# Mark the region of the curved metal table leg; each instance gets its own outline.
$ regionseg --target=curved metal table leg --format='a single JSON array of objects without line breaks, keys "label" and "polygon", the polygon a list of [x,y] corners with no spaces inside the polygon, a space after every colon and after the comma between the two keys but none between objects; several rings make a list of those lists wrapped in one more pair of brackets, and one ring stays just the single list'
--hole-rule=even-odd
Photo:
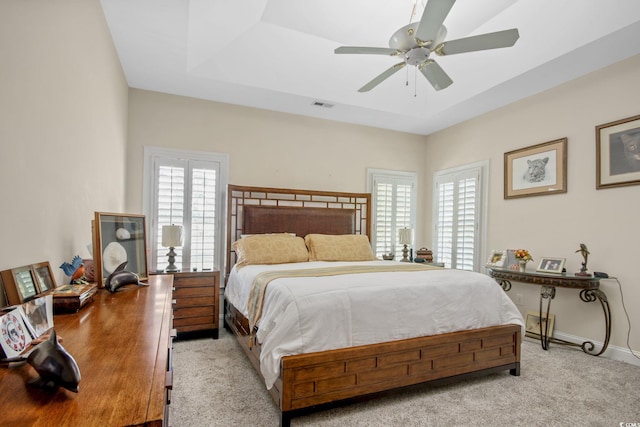
[{"label": "curved metal table leg", "polygon": [[[555,287],[551,286],[547,286],[543,285],[540,292],[539,314],[540,326],[540,335],[541,345],[544,350],[548,350],[549,346],[549,324],[548,320],[549,316],[551,300],[555,297],[556,291]],[[547,315],[543,316],[543,300],[546,300],[546,314]]]},{"label": "curved metal table leg", "polygon": [[511,289],[512,285],[510,281],[506,279],[495,279],[505,292],[507,292]]},{"label": "curved metal table leg", "polygon": [[611,331],[611,314],[608,300],[605,293],[598,289],[588,289],[580,291],[580,297],[583,302],[593,302],[597,300],[599,301],[603,309],[605,320],[605,339],[601,350],[597,353],[595,353],[595,345],[590,341],[585,341],[581,346],[582,350],[586,353],[591,355],[598,356],[605,352],[609,342]]}]

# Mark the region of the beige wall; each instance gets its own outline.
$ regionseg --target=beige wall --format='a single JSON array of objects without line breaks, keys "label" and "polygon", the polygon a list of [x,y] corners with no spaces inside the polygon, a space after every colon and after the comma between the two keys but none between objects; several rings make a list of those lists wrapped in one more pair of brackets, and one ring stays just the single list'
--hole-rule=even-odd
[{"label": "beige wall", "polygon": [[127,112],[127,86],[98,0],[3,0],[0,4],[0,51],[2,55],[0,70],[0,141],[2,148],[0,163],[1,237],[0,270],[43,261],[50,261],[58,284],[66,279],[58,265],[78,254],[84,258],[90,255],[85,246],[91,242],[91,221],[94,210],[121,211],[124,201],[124,151],[126,142]]},{"label": "beige wall", "polygon": [[[438,170],[488,159],[490,163],[488,240],[487,249],[525,248],[531,251],[536,261],[541,257],[562,257],[567,259],[566,269],[571,273],[580,269],[581,256],[575,253],[581,243],[586,243],[591,253],[588,265],[592,271],[603,271],[619,278],[632,324],[631,348],[640,349],[640,313],[637,309],[640,298],[640,271],[638,267],[638,245],[640,233],[635,220],[640,209],[640,186],[595,190],[595,126],[639,114],[640,84],[640,55],[620,63],[428,137],[426,188],[431,189],[433,173]],[[568,193],[506,200],[503,196],[503,153],[556,139],[568,137]],[[559,289],[551,310],[556,317],[555,329],[564,333],[602,341],[604,337],[604,323],[599,303],[583,303],[575,290]],[[627,322],[622,306],[620,290],[614,280],[604,280],[601,285],[611,304],[613,323],[612,344],[626,348]],[[538,286],[515,284],[509,295],[522,295],[524,304],[520,307],[522,311],[538,310]],[[538,264],[532,263],[528,267],[534,269]],[[430,210],[426,222],[430,223]]]},{"label": "beige wall", "polygon": [[[366,168],[378,168],[418,172],[418,181],[425,182],[423,159],[427,150],[422,136],[383,130],[275,112],[211,102],[141,90],[131,89],[129,96],[129,123],[127,209],[136,212],[142,210],[143,146],[180,148],[230,154],[230,184],[319,190],[364,192],[366,188]],[[420,198],[418,217],[424,214],[424,198]]]}]

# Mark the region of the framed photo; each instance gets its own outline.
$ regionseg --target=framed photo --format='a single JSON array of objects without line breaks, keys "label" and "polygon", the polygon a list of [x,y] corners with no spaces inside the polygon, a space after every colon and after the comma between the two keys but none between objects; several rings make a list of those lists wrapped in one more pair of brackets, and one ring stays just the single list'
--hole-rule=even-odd
[{"label": "framed photo", "polygon": [[137,274],[141,280],[147,279],[148,275],[146,252],[146,229],[145,216],[136,214],[123,214],[96,212],[93,226],[94,278],[100,287],[104,287],[106,279],[121,264],[126,261],[126,270]]},{"label": "framed photo", "polygon": [[41,293],[54,289],[57,285],[49,262],[40,262],[42,263],[33,264],[32,267],[39,291]]},{"label": "framed photo", "polygon": [[552,194],[567,192],[567,137],[508,152],[504,154],[504,199]]},{"label": "framed photo", "polygon": [[599,189],[640,184],[640,116],[635,116],[596,126],[596,188]]},{"label": "framed photo", "polygon": [[[541,319],[539,312],[529,311],[526,316],[525,326],[526,330],[525,335],[529,337],[536,338],[540,338],[541,326],[543,331],[547,326],[547,318],[542,316],[542,324]],[[547,336],[552,337],[555,316],[549,313],[548,323],[548,332]]]},{"label": "framed photo", "polygon": [[507,256],[507,250],[492,250],[490,254],[489,258],[486,264],[486,267],[500,268],[504,267]]},{"label": "framed photo", "polygon": [[541,258],[538,265],[536,271],[540,272],[562,274],[563,270],[566,259],[564,258]]},{"label": "framed photo", "polygon": [[31,265],[19,267],[0,272],[7,299],[8,305],[17,305],[28,301],[36,297],[39,292],[34,272]]}]

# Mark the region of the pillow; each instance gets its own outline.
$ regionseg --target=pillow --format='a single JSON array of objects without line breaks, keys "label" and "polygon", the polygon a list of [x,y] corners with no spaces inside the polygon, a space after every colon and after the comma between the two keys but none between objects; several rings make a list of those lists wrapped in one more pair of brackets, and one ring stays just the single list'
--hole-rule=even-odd
[{"label": "pillow", "polygon": [[258,264],[274,264],[300,262],[305,262],[309,260],[309,255],[303,238],[294,236],[287,233],[273,234],[253,235],[242,238],[233,243],[233,248],[236,252],[237,258],[236,266],[241,267],[245,265]]},{"label": "pillow", "polygon": [[363,261],[376,260],[371,248],[367,235],[338,235],[308,234],[304,239],[310,253],[309,256],[310,261]]}]

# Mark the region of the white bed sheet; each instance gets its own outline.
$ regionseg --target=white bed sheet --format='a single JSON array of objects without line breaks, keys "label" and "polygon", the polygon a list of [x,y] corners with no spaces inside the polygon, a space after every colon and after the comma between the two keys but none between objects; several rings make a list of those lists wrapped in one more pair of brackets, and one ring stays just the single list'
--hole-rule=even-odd
[{"label": "white bed sheet", "polygon": [[[279,375],[280,360],[282,356],[334,349],[506,324],[520,324],[524,329],[524,322],[518,309],[494,280],[480,273],[448,269],[414,272],[381,272],[319,277],[275,279],[268,285],[265,295],[262,315],[256,337],[262,344],[260,366],[267,388],[271,388]],[[256,275],[263,271],[314,268],[344,265],[387,263],[389,261],[369,261],[365,262],[316,262],[270,265],[252,265],[232,270],[225,291],[225,298],[246,316],[248,299],[252,283]]]}]

